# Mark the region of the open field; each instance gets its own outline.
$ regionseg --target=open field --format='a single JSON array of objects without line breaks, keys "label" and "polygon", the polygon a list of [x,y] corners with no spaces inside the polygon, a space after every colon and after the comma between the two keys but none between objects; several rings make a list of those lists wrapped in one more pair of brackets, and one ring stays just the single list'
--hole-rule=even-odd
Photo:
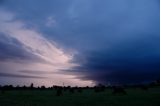
[{"label": "open field", "polygon": [[106,89],[105,92],[95,93],[94,90],[90,89],[85,90],[84,89],[82,93],[76,92],[72,94],[70,92],[66,91],[65,93],[64,91],[62,96],[56,96],[56,91],[54,90],[17,90],[6,91],[3,95],[1,92],[0,97],[0,106],[160,106],[160,88],[158,87],[154,88],[151,88],[147,91],[142,90],[137,88],[134,89],[130,88],[126,89],[127,93],[127,95],[120,94],[114,95],[112,94],[112,90],[110,89]]}]

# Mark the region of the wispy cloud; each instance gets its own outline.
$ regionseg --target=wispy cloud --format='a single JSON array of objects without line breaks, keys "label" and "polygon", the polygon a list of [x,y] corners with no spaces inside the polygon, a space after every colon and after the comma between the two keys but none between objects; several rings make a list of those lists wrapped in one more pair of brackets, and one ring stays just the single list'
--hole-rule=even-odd
[{"label": "wispy cloud", "polygon": [[33,70],[21,70],[19,71],[20,73],[33,74],[39,75],[42,74],[56,74],[56,72],[46,71]]},{"label": "wispy cloud", "polygon": [[69,62],[72,60],[73,56],[72,55],[74,54],[65,53],[65,52],[62,48],[58,47],[58,46],[55,42],[51,41],[50,41],[42,36],[42,34],[32,29],[28,29],[25,27],[25,23],[24,23],[20,21],[13,21],[14,17],[11,13],[7,12],[0,12],[0,15],[1,13],[3,17],[0,18],[1,25],[0,26],[0,31],[6,35],[11,37],[15,39],[22,44],[23,49],[24,49],[28,52],[33,54],[38,57],[45,60],[46,61],[51,63],[52,64],[57,66],[58,68],[59,66],[66,67],[72,67],[73,64]]},{"label": "wispy cloud", "polygon": [[[1,37],[6,38],[2,40],[4,44],[5,41],[5,45],[0,45],[5,47],[6,48],[8,46],[9,50],[5,49],[1,52],[4,53],[8,53],[7,56],[0,56],[6,59],[8,55],[8,58],[5,62],[1,61],[0,65],[4,64],[3,65],[3,69],[0,69],[1,75],[0,77],[12,77],[23,78],[21,77],[28,78],[41,78],[46,77],[49,79],[44,79],[45,82],[45,80],[50,81],[54,80],[55,85],[56,84],[60,84],[64,81],[71,85],[76,83],[78,82],[83,85],[87,83],[77,79],[76,80],[75,78],[73,82],[74,75],[62,74],[58,73],[59,70],[65,69],[69,69],[73,67],[78,65],[77,63],[73,63],[74,53],[76,53],[65,49],[64,49],[55,42],[52,40],[47,39],[43,34],[37,31],[33,27],[32,29],[27,27],[25,23],[26,22],[20,21],[15,19],[15,17],[14,13],[8,12],[7,11],[2,9],[1,11],[0,9],[0,15],[4,16],[0,18],[0,27]],[[38,71],[33,71],[35,72],[28,71],[24,71],[23,74],[25,73],[27,75],[19,75],[20,73],[22,74],[22,72],[17,71],[20,70],[40,70]],[[14,59],[15,61],[17,57],[18,58],[20,62],[16,61],[14,64]],[[21,82],[26,82],[30,80],[25,79]],[[34,72],[38,73],[35,75],[40,75],[40,77],[38,76],[34,76],[32,75],[36,73]],[[2,73],[5,69],[8,73]],[[38,84],[41,81],[37,81]],[[61,81],[58,80],[61,79]],[[10,57],[12,56],[13,58]],[[55,74],[50,74],[53,73]],[[33,80],[34,81],[37,79]]]},{"label": "wispy cloud", "polygon": [[0,73],[0,77],[6,77],[19,78],[34,78],[38,79],[36,78],[41,79],[45,78],[46,77],[36,76],[24,75],[16,74],[4,73]]},{"label": "wispy cloud", "polygon": [[35,62],[42,61],[42,59],[41,59],[37,56],[29,52],[25,49],[23,47],[22,43],[20,42],[16,39],[2,33],[0,33],[0,38],[1,36],[0,43],[0,61],[16,61],[16,62],[20,61],[18,62],[23,61],[28,61],[32,62],[30,61]]},{"label": "wispy cloud", "polygon": [[48,27],[52,27],[56,25],[56,21],[53,16],[48,16],[50,17],[47,17],[45,25]]}]

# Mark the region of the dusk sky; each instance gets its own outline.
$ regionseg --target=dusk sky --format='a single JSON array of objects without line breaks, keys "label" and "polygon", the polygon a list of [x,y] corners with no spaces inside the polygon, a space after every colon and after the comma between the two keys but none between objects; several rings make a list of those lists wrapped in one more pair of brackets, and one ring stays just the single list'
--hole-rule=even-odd
[{"label": "dusk sky", "polygon": [[68,85],[75,86],[91,86],[97,83],[108,84],[130,84],[148,82],[160,79],[160,0],[0,0],[0,85],[10,84],[17,85],[28,85],[33,82],[34,84],[39,86],[44,85],[48,86],[65,84],[67,87]]}]

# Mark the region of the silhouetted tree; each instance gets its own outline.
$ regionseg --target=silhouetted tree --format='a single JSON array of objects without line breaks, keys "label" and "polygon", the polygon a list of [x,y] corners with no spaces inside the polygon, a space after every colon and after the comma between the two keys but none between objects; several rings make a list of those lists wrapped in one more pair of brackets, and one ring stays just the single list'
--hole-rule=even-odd
[{"label": "silhouetted tree", "polygon": [[15,88],[16,90],[20,90],[20,86],[18,84]]},{"label": "silhouetted tree", "polygon": [[28,89],[27,88],[25,85],[21,88],[24,90]]},{"label": "silhouetted tree", "polygon": [[45,90],[47,88],[45,86],[41,86],[41,90]]},{"label": "silhouetted tree", "polygon": [[104,85],[100,84],[98,84],[98,85],[94,87],[94,91],[97,92],[104,92],[106,87]]},{"label": "silhouetted tree", "polygon": [[35,84],[31,83],[30,88],[31,90],[34,89],[34,85]]}]

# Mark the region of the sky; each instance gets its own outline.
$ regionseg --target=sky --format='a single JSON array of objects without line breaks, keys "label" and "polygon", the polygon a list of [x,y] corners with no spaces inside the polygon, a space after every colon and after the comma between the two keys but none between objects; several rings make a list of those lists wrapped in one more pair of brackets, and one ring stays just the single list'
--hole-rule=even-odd
[{"label": "sky", "polygon": [[29,85],[33,83],[37,86],[45,85],[46,86],[58,85],[73,86],[92,86],[99,83],[106,84],[127,84],[144,83],[154,81],[160,78],[160,21],[160,0],[0,0],[0,85],[12,84],[13,85]]}]

